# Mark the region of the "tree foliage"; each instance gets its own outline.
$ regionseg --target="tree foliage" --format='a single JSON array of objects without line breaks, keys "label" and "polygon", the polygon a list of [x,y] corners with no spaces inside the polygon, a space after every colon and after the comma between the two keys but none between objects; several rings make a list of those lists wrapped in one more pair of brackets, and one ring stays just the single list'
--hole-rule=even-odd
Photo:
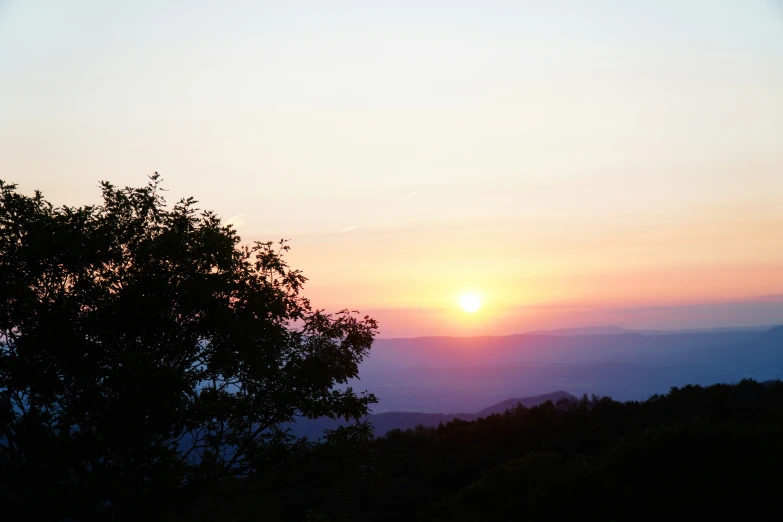
[{"label": "tree foliage", "polygon": [[382,488],[361,490],[353,503],[355,520],[483,521],[488,520],[655,520],[671,518],[672,514],[693,513],[697,518],[723,520],[727,512],[754,513],[775,512],[783,479],[778,470],[783,466],[783,382],[759,383],[746,379],[735,385],[685,386],[640,402],[620,402],[598,397],[549,402],[530,409],[522,407],[471,422],[457,420],[435,428],[391,432],[374,441],[373,465],[381,479]]},{"label": "tree foliage", "polygon": [[[235,230],[209,211],[199,211],[192,197],[167,206],[157,173],[142,188],[118,188],[107,182],[101,183],[102,203],[83,207],[56,207],[37,192],[31,197],[20,194],[14,184],[0,183],[0,488],[19,505],[61,514],[87,515],[108,507],[121,517],[172,498],[184,487],[214,487],[222,480],[259,476],[284,466],[312,444],[294,440],[280,427],[300,416],[360,419],[375,400],[372,395],[354,392],[347,382],[357,376],[359,362],[367,355],[377,328],[375,320],[345,310],[332,316],[312,307],[302,293],[305,277],[285,263],[286,241],[242,244]],[[366,435],[366,431],[356,430],[331,435],[343,448]]]}]

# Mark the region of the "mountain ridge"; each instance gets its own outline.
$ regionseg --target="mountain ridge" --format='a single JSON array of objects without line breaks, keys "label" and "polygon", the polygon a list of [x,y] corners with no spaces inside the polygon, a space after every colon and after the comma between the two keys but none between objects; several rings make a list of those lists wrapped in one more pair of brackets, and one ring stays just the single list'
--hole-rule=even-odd
[{"label": "mountain ridge", "polygon": [[466,336],[452,335],[425,335],[405,337],[381,337],[376,340],[385,342],[394,341],[450,339],[468,340],[492,339],[531,336],[558,336],[569,337],[633,334],[648,335],[668,335],[706,333],[737,333],[764,332],[774,328],[783,327],[783,324],[771,324],[769,325],[710,327],[701,327],[674,329],[665,329],[643,328],[638,329],[621,327],[616,325],[604,325],[581,327],[572,327],[525,331],[517,333],[494,335],[470,335]]},{"label": "mountain ridge", "polygon": [[[371,414],[362,419],[370,422],[373,426],[376,436],[381,436],[395,429],[412,429],[419,425],[426,427],[436,427],[441,423],[446,423],[456,419],[467,421],[472,421],[495,414],[502,414],[507,410],[515,408],[519,404],[526,408],[531,408],[549,401],[556,402],[563,399],[576,400],[575,396],[565,391],[560,390],[546,394],[516,398],[511,398],[489,406],[475,413],[432,413],[401,411],[393,411]],[[344,422],[339,419],[320,418],[318,419],[299,419],[294,423],[288,425],[294,435],[314,439],[322,436],[324,430],[336,428]]]}]

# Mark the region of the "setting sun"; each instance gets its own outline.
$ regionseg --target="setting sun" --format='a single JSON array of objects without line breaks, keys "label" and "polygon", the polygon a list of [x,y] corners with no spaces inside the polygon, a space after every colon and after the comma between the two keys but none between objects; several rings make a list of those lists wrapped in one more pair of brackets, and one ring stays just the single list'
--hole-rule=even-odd
[{"label": "setting sun", "polygon": [[478,295],[471,293],[463,295],[460,299],[460,305],[463,310],[469,313],[474,313],[480,308],[481,304],[481,299]]}]

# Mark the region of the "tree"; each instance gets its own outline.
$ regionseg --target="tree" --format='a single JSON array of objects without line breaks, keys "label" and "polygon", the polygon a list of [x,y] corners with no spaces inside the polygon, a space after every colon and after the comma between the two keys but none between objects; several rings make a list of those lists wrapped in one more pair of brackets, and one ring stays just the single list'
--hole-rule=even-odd
[{"label": "tree", "polygon": [[[285,263],[286,241],[242,245],[236,231],[211,212],[198,210],[192,197],[167,207],[156,172],[145,187],[121,189],[102,181],[102,204],[77,208],[52,206],[38,191],[32,198],[18,193],[15,185],[0,181],[0,489],[0,493],[26,509],[45,506],[49,515],[89,516],[109,506],[117,517],[135,515],[186,487],[213,487],[224,479],[240,480],[274,470],[313,442],[295,440],[281,427],[298,416],[360,419],[376,399],[347,385],[371,346],[378,325],[373,319],[346,310],[332,315],[313,307],[301,294],[306,278]],[[344,447],[346,435],[335,436]]]}]

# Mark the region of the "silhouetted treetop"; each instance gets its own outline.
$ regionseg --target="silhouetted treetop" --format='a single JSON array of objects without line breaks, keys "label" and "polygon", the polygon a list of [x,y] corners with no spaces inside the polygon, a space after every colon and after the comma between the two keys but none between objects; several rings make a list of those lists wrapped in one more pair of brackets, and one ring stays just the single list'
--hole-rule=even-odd
[{"label": "silhouetted treetop", "polygon": [[305,277],[285,263],[286,241],[243,244],[235,230],[212,212],[199,210],[193,197],[167,206],[157,173],[141,188],[120,188],[101,182],[102,204],[79,207],[55,207],[38,192],[31,197],[19,193],[15,184],[0,183],[0,486],[25,505],[45,507],[49,512],[84,514],[110,504],[116,513],[127,513],[184,484],[211,483],[223,477],[245,476],[278,467],[299,445],[279,427],[297,416],[357,419],[366,414],[374,396],[356,393],[345,383],[357,375],[359,362],[367,355],[377,328],[375,320],[346,311],[331,315],[312,307],[302,293]]}]

